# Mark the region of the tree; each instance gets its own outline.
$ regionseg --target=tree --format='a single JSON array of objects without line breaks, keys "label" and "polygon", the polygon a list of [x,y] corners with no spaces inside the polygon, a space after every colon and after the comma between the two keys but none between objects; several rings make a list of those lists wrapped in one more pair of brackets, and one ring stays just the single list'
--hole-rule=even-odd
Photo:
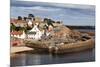
[{"label": "tree", "polygon": [[34,15],[33,14],[29,14],[28,17],[29,18],[34,18]]},{"label": "tree", "polygon": [[16,26],[12,23],[11,22],[10,30],[11,32],[15,30],[16,28]]},{"label": "tree", "polygon": [[48,20],[47,24],[53,26],[54,28],[54,26],[51,19],[48,19]]},{"label": "tree", "polygon": [[18,16],[18,20],[22,20],[22,17],[20,16]]},{"label": "tree", "polygon": [[29,19],[33,21],[35,20],[34,16],[35,17],[33,14],[29,14],[28,16],[28,20]]},{"label": "tree", "polygon": [[44,22],[48,22],[48,18],[44,18],[43,22],[44,20]]},{"label": "tree", "polygon": [[44,22],[48,24],[48,27],[50,25],[54,27],[53,23],[54,23],[56,22],[52,20],[47,18],[44,18]]},{"label": "tree", "polygon": [[22,18],[26,21],[27,19],[27,17]]}]

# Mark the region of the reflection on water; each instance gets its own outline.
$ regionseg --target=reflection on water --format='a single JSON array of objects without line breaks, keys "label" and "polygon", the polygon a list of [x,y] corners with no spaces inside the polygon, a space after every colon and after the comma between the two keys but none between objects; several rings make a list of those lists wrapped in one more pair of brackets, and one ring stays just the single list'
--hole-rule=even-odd
[{"label": "reflection on water", "polygon": [[80,62],[85,62],[94,61],[95,59],[95,51],[93,48],[92,50],[88,50],[80,52],[73,53],[69,53],[58,55],[46,54],[42,53],[44,54],[34,53],[36,54],[32,53],[27,52],[29,53],[21,53],[19,54],[15,57],[11,58],[11,66],[16,66],[16,65],[20,66],[18,65],[22,66],[26,65],[24,66],[29,65],[34,65],[49,64],[54,64],[65,63]]},{"label": "reflection on water", "polygon": [[[92,50],[88,50],[74,53],[69,53],[63,54],[55,55],[44,53],[36,53],[38,52],[35,53],[31,51],[22,53],[20,53],[14,57],[11,57],[11,66],[20,66],[35,65],[50,64],[54,64],[65,63],[80,62],[84,62],[95,61],[95,49],[90,49]],[[96,30],[91,30],[94,31]],[[81,31],[83,31],[82,29]]]}]

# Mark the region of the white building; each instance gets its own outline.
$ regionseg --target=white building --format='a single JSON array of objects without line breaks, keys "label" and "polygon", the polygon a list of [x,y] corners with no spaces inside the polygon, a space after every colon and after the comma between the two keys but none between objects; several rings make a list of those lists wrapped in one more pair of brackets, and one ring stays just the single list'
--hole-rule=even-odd
[{"label": "white building", "polygon": [[24,31],[22,32],[20,31],[16,32],[18,31],[13,31],[12,33],[11,31],[11,36],[14,37],[24,39],[26,38],[26,35]]},{"label": "white building", "polygon": [[28,22],[28,26],[32,27],[30,26],[32,26],[32,21],[30,19]]},{"label": "white building", "polygon": [[41,39],[41,37],[43,33],[39,30],[38,25],[38,23],[36,23],[33,28],[29,31],[27,35],[28,37],[29,38],[37,40]]}]

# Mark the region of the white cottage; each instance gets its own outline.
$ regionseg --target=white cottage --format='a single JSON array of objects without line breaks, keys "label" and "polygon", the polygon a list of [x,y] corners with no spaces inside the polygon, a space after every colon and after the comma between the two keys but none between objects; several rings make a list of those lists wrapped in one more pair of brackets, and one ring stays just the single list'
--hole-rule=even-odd
[{"label": "white cottage", "polygon": [[26,35],[24,31],[23,32],[19,31],[13,31],[12,33],[11,31],[11,36],[14,37],[24,39],[26,38]]},{"label": "white cottage", "polygon": [[41,39],[41,37],[43,33],[39,30],[38,25],[38,23],[36,23],[33,28],[29,31],[27,35],[28,37],[29,38],[37,40]]},{"label": "white cottage", "polygon": [[28,22],[28,26],[32,27],[30,26],[32,26],[32,21],[30,19]]},{"label": "white cottage", "polygon": [[24,31],[23,31],[22,35],[19,36],[19,38],[24,39],[26,38],[26,35]]}]

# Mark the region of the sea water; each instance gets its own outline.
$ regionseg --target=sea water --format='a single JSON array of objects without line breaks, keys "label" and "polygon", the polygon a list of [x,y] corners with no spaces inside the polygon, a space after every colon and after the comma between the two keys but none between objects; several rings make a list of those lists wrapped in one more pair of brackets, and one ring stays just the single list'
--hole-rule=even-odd
[{"label": "sea water", "polygon": [[[17,54],[16,57],[11,57],[11,66],[21,66],[36,65],[40,65],[49,64],[53,64],[68,63],[82,62],[86,62],[95,61],[95,48],[92,49],[79,52],[68,53],[60,54],[55,54],[55,55],[47,53],[35,53],[31,51]],[[80,30],[83,31],[89,31],[85,29],[86,30]],[[93,32],[96,30],[91,30]]]}]

